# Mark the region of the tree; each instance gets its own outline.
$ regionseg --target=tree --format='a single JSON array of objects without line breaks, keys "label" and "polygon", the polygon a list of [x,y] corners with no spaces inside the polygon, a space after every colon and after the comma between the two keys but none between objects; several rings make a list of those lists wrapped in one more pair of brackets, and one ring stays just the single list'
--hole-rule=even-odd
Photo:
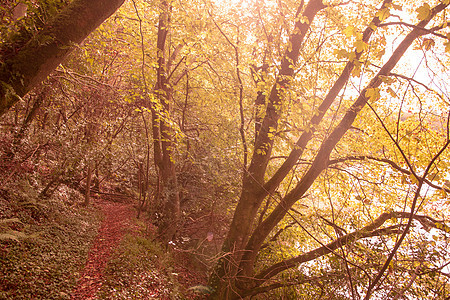
[{"label": "tree", "polygon": [[[387,127],[386,121],[378,115],[375,108],[384,105],[379,102],[382,84],[389,86],[389,79],[396,76],[394,69],[409,47],[419,38],[428,34],[435,34],[446,39],[445,34],[437,34],[447,26],[436,18],[449,5],[446,0],[432,8],[425,3],[418,10],[418,23],[414,25],[401,23],[410,29],[386,61],[376,56],[377,42],[387,38],[379,33],[381,27],[400,25],[396,23],[383,23],[390,14],[390,10],[402,8],[388,0],[384,1],[377,10],[370,10],[372,20],[366,20],[366,28],[362,30],[353,25],[344,26],[343,32],[354,40],[354,50],[336,49],[336,54],[348,59],[344,68],[338,68],[340,76],[322,81],[321,91],[329,84],[328,92],[314,92],[309,98],[307,92],[300,92],[300,99],[312,98],[322,104],[313,106],[311,112],[304,112],[307,125],[303,127],[301,135],[291,148],[289,155],[285,156],[282,164],[268,166],[273,157],[275,141],[280,141],[281,133],[280,122],[286,113],[287,99],[298,84],[294,75],[299,68],[299,56],[304,53],[308,42],[305,37],[312,38],[317,27],[315,20],[325,23],[332,14],[343,15],[339,10],[345,3],[325,4],[321,1],[311,0],[303,8],[303,0],[294,17],[295,27],[290,32],[287,48],[280,61],[277,75],[270,90],[267,94],[265,114],[257,135],[250,164],[244,173],[242,191],[229,231],[223,245],[223,254],[210,278],[210,285],[214,291],[210,299],[232,299],[264,292],[281,287],[283,283],[270,284],[271,280],[281,272],[331,253],[343,260],[346,265],[349,284],[349,293],[355,297],[355,284],[352,280],[350,267],[359,267],[336,251],[358,240],[370,237],[398,234],[398,238],[385,263],[379,267],[378,275],[373,277],[367,274],[367,300],[378,285],[386,270],[411,227],[413,220],[424,220],[429,217],[416,214],[423,184],[430,184],[428,177],[431,170],[436,168],[441,155],[446,151],[449,141],[447,137],[427,156],[429,160],[413,163],[400,144]],[[383,213],[361,228],[349,233],[338,226],[332,214],[333,221],[328,221],[339,233],[335,240],[310,251],[279,262],[271,266],[259,265],[258,259],[269,241],[274,240],[285,230],[284,219],[289,218],[297,226],[306,230],[295,216],[295,204],[306,196],[322,174],[331,168],[336,163],[354,160],[354,156],[339,158],[341,144],[347,136],[351,136],[356,120],[366,106],[370,108],[389,137],[397,155],[401,156],[407,168],[396,168],[396,170],[411,176],[415,184],[415,192],[409,204],[410,211]],[[351,76],[364,78],[361,82],[365,87],[358,90],[354,102],[343,104],[347,85],[352,84]],[[407,220],[406,224],[399,223],[383,226],[390,217]],[[303,160],[306,166],[298,179],[295,174]],[[325,38],[314,50],[322,52],[322,47],[329,45]],[[332,106],[339,97],[345,111]],[[399,165],[387,158],[373,158],[395,166]],[[286,189],[280,185],[289,180],[294,187]],[[277,189],[285,191],[285,195],[276,200]],[[447,228],[442,223],[435,220],[436,228]],[[307,149],[320,140],[317,150]],[[371,71],[377,62],[382,62],[383,66]],[[435,18],[437,19],[431,28],[425,27]],[[269,204],[264,208],[263,204],[265,199]],[[308,61],[303,57],[305,65],[310,65]],[[370,159],[366,154],[359,158]],[[374,74],[369,80],[364,77]],[[312,104],[304,102],[303,107]],[[312,54],[310,60],[317,58]],[[330,114],[335,109],[334,116]]]},{"label": "tree", "polygon": [[[401,4],[394,1],[268,1],[210,2],[189,0],[184,2],[157,1],[158,6],[142,1],[129,2],[111,21],[106,23],[75,51],[71,59],[43,89],[45,111],[37,115],[35,124],[30,124],[40,100],[32,94],[25,106],[21,101],[9,115],[9,119],[24,119],[23,128],[40,134],[23,138],[23,157],[34,156],[37,165],[54,171],[44,177],[50,191],[63,179],[75,177],[79,181],[85,178],[82,170],[101,170],[105,178],[117,177],[117,185],[157,190],[161,180],[161,197],[165,202],[158,212],[169,217],[160,222],[160,234],[177,222],[184,225],[195,218],[206,220],[208,235],[199,237],[199,244],[206,241],[220,242],[223,229],[230,226],[209,281],[212,299],[236,299],[266,293],[268,298],[312,299],[323,298],[345,299],[375,296],[379,298],[444,298],[448,296],[449,283],[445,268],[448,263],[448,178],[449,110],[447,93],[449,34],[446,19],[448,0]],[[183,239],[172,240],[174,225],[164,238],[183,248]],[[96,127],[89,140],[84,130],[89,127]],[[41,139],[48,146],[40,157]],[[24,135],[19,127],[17,145]],[[225,218],[234,214],[230,225]],[[181,235],[187,241],[193,236]]]},{"label": "tree", "polygon": [[158,25],[156,54],[157,62],[156,81],[153,95],[155,99],[149,103],[152,115],[152,130],[154,153],[154,160],[158,170],[158,180],[162,182],[158,187],[157,201],[159,205],[161,218],[158,228],[163,239],[166,243],[173,239],[176,232],[180,217],[180,201],[175,162],[174,149],[175,145],[174,140],[174,130],[171,124],[171,107],[173,104],[173,88],[169,78],[172,71],[171,66],[177,55],[178,49],[171,54],[168,50],[167,39],[169,32],[171,16],[171,4],[165,1],[161,1],[159,19]]},{"label": "tree", "polygon": [[1,84],[0,95],[0,115],[2,115],[18,101],[22,97],[46,78],[67,56],[75,47],[75,45],[80,43],[96,28],[123,4],[123,0],[106,1],[102,0],[95,1],[83,0],[74,0],[63,10],[48,24],[34,36],[27,41],[17,52],[2,54],[2,65],[0,71],[0,80]]}]

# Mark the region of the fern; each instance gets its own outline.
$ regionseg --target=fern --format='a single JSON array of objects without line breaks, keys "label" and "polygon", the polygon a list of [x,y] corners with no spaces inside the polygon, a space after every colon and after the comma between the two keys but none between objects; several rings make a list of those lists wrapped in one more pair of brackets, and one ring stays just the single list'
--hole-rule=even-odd
[{"label": "fern", "polygon": [[195,285],[197,286],[193,286],[189,288],[188,287],[188,291],[191,291],[197,294],[209,294],[213,292],[213,289],[211,287],[202,285]]},{"label": "fern", "polygon": [[1,219],[0,222],[0,226],[6,224],[13,223],[17,223],[24,224],[19,220],[21,219],[15,218],[9,218],[7,219]]}]

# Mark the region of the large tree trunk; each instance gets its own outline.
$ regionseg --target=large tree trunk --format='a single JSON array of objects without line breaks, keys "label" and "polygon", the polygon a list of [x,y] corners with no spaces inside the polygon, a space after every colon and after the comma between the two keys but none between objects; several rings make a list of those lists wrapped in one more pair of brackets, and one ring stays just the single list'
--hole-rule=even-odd
[{"label": "large tree trunk", "polygon": [[155,88],[155,94],[160,105],[151,104],[152,116],[152,129],[154,144],[154,155],[155,163],[158,168],[161,181],[160,189],[162,216],[158,225],[158,229],[161,239],[165,242],[169,242],[174,236],[177,230],[180,214],[180,200],[174,159],[173,154],[174,145],[173,140],[173,130],[168,119],[170,116],[170,106],[173,101],[173,92],[167,77],[168,69],[166,58],[166,41],[170,19],[170,5],[166,1],[162,1],[158,27],[157,50],[158,63],[157,76],[157,80]]},{"label": "large tree trunk", "polygon": [[210,279],[209,284],[215,291],[214,295],[211,295],[211,299],[232,299],[239,296],[235,293],[236,288],[233,282],[229,282],[229,278],[235,278],[239,271],[237,267],[243,254],[244,249],[250,235],[259,208],[266,195],[263,189],[264,178],[274,142],[273,134],[277,129],[282,107],[281,102],[285,92],[289,86],[293,75],[294,66],[298,59],[300,47],[309,27],[317,13],[326,7],[321,0],[313,0],[308,3],[303,14],[310,22],[297,21],[296,26],[296,33],[291,36],[289,40],[292,46],[291,50],[286,52],[281,64],[280,72],[268,98],[268,103],[265,116],[258,130],[258,134],[256,138],[253,156],[249,167],[244,176],[241,196],[235,211],[231,226],[223,245],[222,250],[225,254],[220,260]]},{"label": "large tree trunk", "polygon": [[0,69],[0,117],[8,110],[23,96],[45,79],[64,59],[73,50],[75,46],[84,40],[87,36],[110,16],[123,4],[124,0],[74,0],[35,36],[26,43],[17,54],[11,55],[7,58],[3,57],[4,60]]}]

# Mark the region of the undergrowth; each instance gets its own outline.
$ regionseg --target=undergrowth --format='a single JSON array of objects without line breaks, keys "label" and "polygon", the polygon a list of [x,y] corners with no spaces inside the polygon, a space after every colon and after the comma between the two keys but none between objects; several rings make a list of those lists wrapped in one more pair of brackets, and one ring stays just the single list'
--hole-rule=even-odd
[{"label": "undergrowth", "polygon": [[[69,299],[84,268],[92,242],[96,236],[101,222],[101,212],[92,205],[86,208],[77,204],[83,203],[83,195],[62,185],[49,199],[41,199],[33,186],[26,180],[0,188],[0,299]],[[135,220],[133,225],[114,251],[103,273],[103,284],[97,295],[97,299],[198,299],[191,287],[202,286],[205,281],[205,273],[192,264],[192,255],[178,247],[183,245],[170,245],[168,250],[155,239],[149,223]]]},{"label": "undergrowth", "polygon": [[60,188],[51,199],[38,199],[38,194],[26,180],[6,187],[2,187],[0,191],[0,220],[5,221],[0,224],[0,233],[2,233],[0,240],[0,299],[70,299],[70,294],[75,285],[80,272],[83,268],[91,242],[96,235],[98,226],[100,222],[100,215],[96,209],[86,208],[72,204],[81,202],[81,195],[64,187]]},{"label": "undergrowth", "polygon": [[164,250],[160,243],[153,240],[145,236],[144,229],[145,225],[140,222],[138,232],[130,233],[125,236],[109,262],[104,274],[105,278],[104,283],[98,295],[100,299],[191,299],[187,297],[186,289],[178,281],[178,274],[174,268],[175,263],[170,253]]}]

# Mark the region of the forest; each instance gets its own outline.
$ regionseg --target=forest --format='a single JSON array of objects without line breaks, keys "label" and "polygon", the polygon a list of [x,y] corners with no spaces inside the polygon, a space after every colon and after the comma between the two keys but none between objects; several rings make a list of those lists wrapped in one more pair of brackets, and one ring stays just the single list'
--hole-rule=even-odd
[{"label": "forest", "polygon": [[450,299],[450,0],[71,0],[1,0],[0,20],[0,299],[413,299]]}]

